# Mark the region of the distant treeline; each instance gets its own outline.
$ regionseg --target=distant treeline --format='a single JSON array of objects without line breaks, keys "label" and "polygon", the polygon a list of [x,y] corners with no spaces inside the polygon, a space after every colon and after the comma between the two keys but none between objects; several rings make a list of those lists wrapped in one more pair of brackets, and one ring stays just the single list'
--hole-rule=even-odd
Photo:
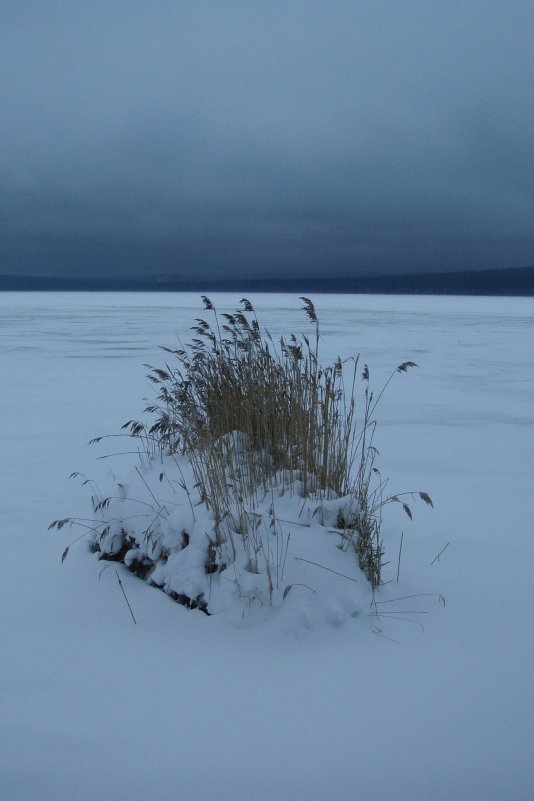
[{"label": "distant treeline", "polygon": [[169,275],[141,278],[90,278],[0,275],[0,291],[201,291],[299,292],[373,294],[402,294],[534,296],[534,266],[530,267],[441,273],[430,273],[378,276],[353,276],[349,277],[262,279],[256,278],[195,280]]}]

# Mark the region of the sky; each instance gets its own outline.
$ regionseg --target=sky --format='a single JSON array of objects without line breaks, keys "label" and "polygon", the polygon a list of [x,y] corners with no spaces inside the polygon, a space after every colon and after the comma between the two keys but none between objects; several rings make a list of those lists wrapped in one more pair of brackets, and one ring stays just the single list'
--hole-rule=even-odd
[{"label": "sky", "polygon": [[149,3],[136,0],[21,0],[1,5],[0,16],[0,274],[99,276],[263,277],[344,276],[525,266],[534,264],[534,46],[534,4],[530,1],[338,0],[153,0]]}]

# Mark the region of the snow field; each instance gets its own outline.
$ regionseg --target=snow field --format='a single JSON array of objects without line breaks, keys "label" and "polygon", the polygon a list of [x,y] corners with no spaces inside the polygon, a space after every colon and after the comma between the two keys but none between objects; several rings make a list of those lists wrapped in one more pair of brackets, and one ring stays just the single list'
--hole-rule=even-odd
[{"label": "snow field", "polygon": [[[249,626],[187,610],[121,568],[120,575],[138,621],[134,627],[113,572],[89,554],[83,542],[73,546],[64,565],[59,560],[74,531],[46,532],[52,519],[88,512],[87,491],[66,477],[75,469],[92,477],[120,471],[121,459],[96,461],[106,450],[84,446],[94,436],[115,432],[125,420],[136,416],[149,392],[142,363],[157,363],[157,345],[171,343],[175,332],[185,339],[201,304],[195,296],[1,294],[0,299],[2,542],[0,698],[0,796],[11,801],[81,799],[246,799],[390,799],[526,801],[532,797],[532,613],[534,382],[532,339],[534,304],[531,299],[313,297],[322,323],[324,359],[360,352],[376,388],[402,360],[413,359],[420,368],[395,379],[377,410],[379,465],[394,491],[426,489],[435,501],[434,511],[416,503],[412,524],[396,508],[388,511],[383,529],[390,562],[378,600],[427,593],[404,602],[390,602],[379,622],[363,613],[334,627],[312,619],[309,629],[269,623]],[[304,328],[296,297],[262,296],[252,299],[272,335]],[[401,530],[404,534],[399,584],[395,581]],[[220,296],[216,305],[231,309],[239,298]],[[446,543],[450,543],[438,562],[430,564]],[[445,609],[434,595],[445,596]]]}]

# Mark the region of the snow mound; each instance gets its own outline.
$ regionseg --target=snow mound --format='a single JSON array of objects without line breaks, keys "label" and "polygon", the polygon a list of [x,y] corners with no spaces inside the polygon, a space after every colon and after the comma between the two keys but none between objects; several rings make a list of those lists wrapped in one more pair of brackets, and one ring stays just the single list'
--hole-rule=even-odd
[{"label": "snow mound", "polygon": [[322,624],[339,625],[370,607],[371,588],[358,563],[356,532],[346,525],[357,513],[353,496],[337,497],[330,491],[317,491],[305,496],[298,471],[284,471],[273,475],[268,488],[260,488],[253,496],[241,497],[237,487],[232,487],[233,502],[223,516],[217,516],[195,487],[193,470],[187,456],[172,455],[142,460],[124,479],[116,480],[111,496],[93,495],[94,510],[98,520],[90,543],[101,559],[122,562],[134,573],[187,607],[222,617],[232,624],[253,625],[277,616],[289,628],[315,627]]}]

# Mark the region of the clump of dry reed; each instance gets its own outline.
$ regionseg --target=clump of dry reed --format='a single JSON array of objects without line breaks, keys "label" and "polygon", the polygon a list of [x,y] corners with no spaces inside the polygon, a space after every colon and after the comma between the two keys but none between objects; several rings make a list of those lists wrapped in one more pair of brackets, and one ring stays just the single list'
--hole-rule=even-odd
[{"label": "clump of dry reed", "polygon": [[[223,569],[226,562],[233,563],[239,551],[246,553],[247,571],[267,573],[271,598],[283,575],[289,540],[285,541],[277,523],[273,497],[289,492],[317,501],[316,510],[337,508],[337,521],[329,520],[330,530],[337,532],[342,550],[351,550],[374,590],[380,583],[384,553],[381,532],[383,506],[397,502],[411,518],[406,496],[418,496],[429,505],[433,504],[427,493],[386,494],[387,482],[374,465],[377,453],[374,443],[376,407],[394,375],[417,365],[406,361],[395,369],[377,395],[372,394],[367,364],[360,368],[356,357],[324,366],[319,359],[320,325],[312,300],[301,298],[313,334],[291,335],[276,342],[260,326],[253,305],[244,297],[235,312],[219,314],[210,298],[202,296],[208,319],[197,318],[191,343],[176,349],[163,348],[168,358],[163,368],[149,367],[149,378],[156,388],[156,400],[147,407],[152,423],[129,420],[122,428],[142,446],[137,450],[149,459],[158,456],[184,454],[193,470],[195,502],[207,505],[213,520],[205,568],[207,575]],[[75,517],[53,521],[51,528],[76,525],[89,532],[100,558],[122,561],[134,544],[119,520],[85,521]],[[112,500],[93,490],[93,511],[99,516]],[[144,577],[155,565],[128,561],[128,567]],[[167,511],[146,484],[155,505],[148,504],[157,519]],[[182,478],[176,483],[186,492],[194,515],[190,492],[176,456],[173,461]],[[208,608],[205,600],[179,595],[192,607]],[[268,524],[261,512],[269,495]],[[264,537],[263,526],[276,538]],[[144,534],[152,537],[150,524]]]},{"label": "clump of dry reed", "polygon": [[[353,429],[354,401],[352,396],[347,407],[342,363],[339,359],[333,366],[323,367],[318,362],[319,324],[313,304],[309,299],[303,299],[305,312],[316,330],[313,344],[306,335],[299,339],[292,334],[287,342],[282,338],[277,347],[268,334],[262,335],[253,307],[246,298],[241,301],[242,308],[231,314],[218,315],[211,301],[203,297],[205,308],[214,314],[212,324],[200,318],[193,329],[197,335],[187,349],[165,350],[177,358],[177,367],[166,364],[165,369],[152,368],[149,377],[159,388],[158,402],[146,409],[157,416],[148,433],[158,438],[158,446],[167,450],[218,456],[226,435],[239,431],[241,445],[246,440],[248,455],[246,469],[240,477],[248,494],[253,493],[258,485],[268,488],[274,475],[281,470],[299,470],[306,493],[322,487],[343,495],[349,490],[348,479],[352,462],[351,437]],[[127,426],[133,434],[141,424],[129,420]],[[230,442],[235,451],[238,447],[235,438]]]},{"label": "clump of dry reed", "polygon": [[[356,382],[358,375],[358,357],[324,366],[319,361],[320,325],[312,300],[302,297],[303,309],[313,329],[312,337],[291,335],[275,343],[268,332],[262,330],[251,302],[243,297],[235,312],[219,314],[211,300],[203,295],[204,308],[210,317],[197,319],[191,344],[175,349],[163,348],[169,357],[163,369],[150,367],[149,379],[157,386],[157,400],[146,409],[155,419],[151,426],[130,419],[123,427],[133,436],[142,439],[149,456],[157,452],[186,453],[192,465],[201,497],[214,513],[216,528],[229,518],[244,537],[253,537],[250,512],[259,493],[264,495],[289,477],[296,479],[303,497],[331,498],[351,496],[350,512],[337,522],[345,547],[353,547],[361,567],[374,588],[380,583],[383,550],[380,531],[381,511],[385,503],[400,502],[409,514],[409,507],[397,496],[384,497],[385,485],[374,466],[376,451],[373,444],[375,426],[374,411],[383,391],[375,399],[369,388],[369,371],[366,364],[361,374],[365,386],[361,412],[356,422]],[[396,369],[402,372],[415,365],[407,361]],[[431,501],[424,493],[420,496],[427,502]]]}]

